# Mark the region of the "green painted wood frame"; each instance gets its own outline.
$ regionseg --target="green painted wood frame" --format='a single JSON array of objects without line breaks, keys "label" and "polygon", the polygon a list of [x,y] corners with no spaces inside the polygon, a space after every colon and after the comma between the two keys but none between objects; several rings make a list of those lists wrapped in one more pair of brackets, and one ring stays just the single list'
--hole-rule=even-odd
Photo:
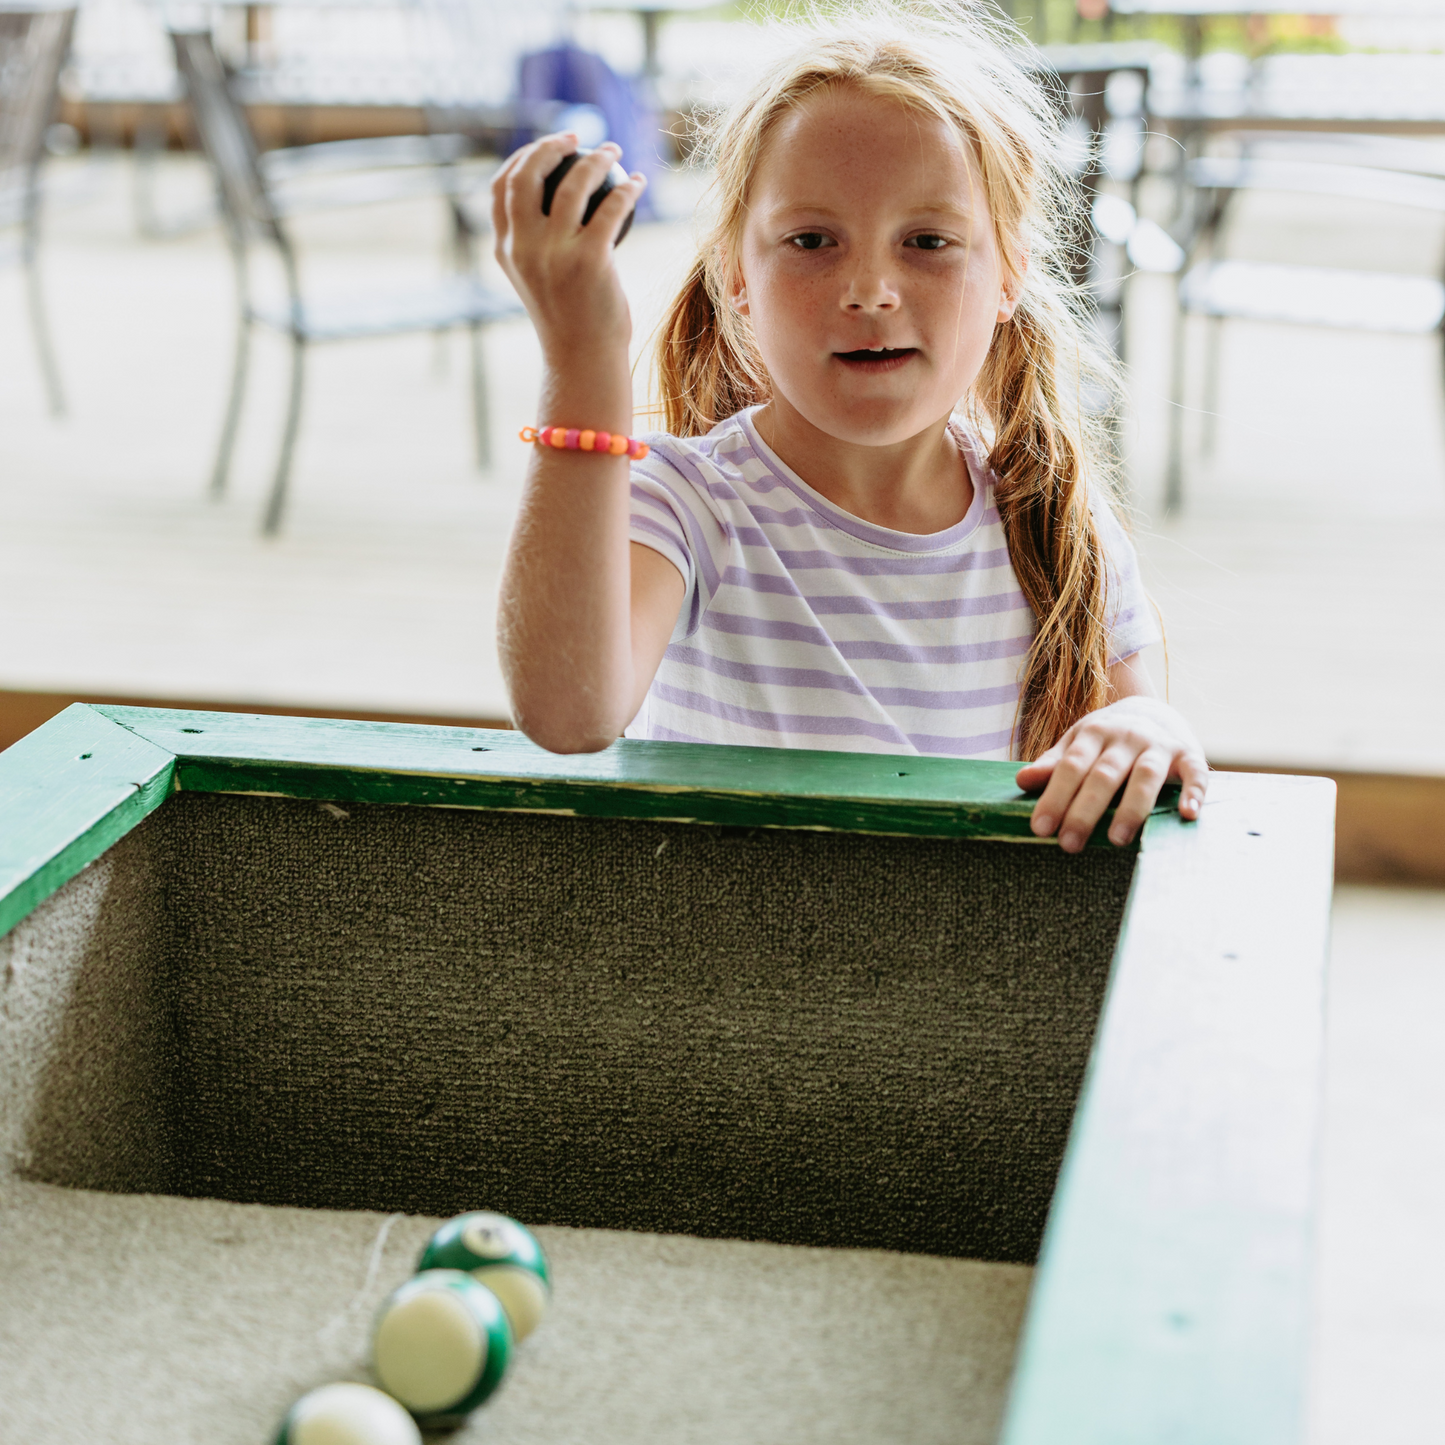
[{"label": "green painted wood frame", "polygon": [[[1001,1440],[1006,1445],[1283,1445],[1302,1436],[1334,792],[1327,779],[1216,773],[1202,822],[1184,825],[1168,798],[1146,823],[1103,1011],[1043,1245]],[[623,742],[596,756],[557,758],[513,732],[76,705],[0,755],[0,935],[179,790],[1010,841],[1042,846],[1028,831],[1029,800],[1014,787],[1012,763]]]}]

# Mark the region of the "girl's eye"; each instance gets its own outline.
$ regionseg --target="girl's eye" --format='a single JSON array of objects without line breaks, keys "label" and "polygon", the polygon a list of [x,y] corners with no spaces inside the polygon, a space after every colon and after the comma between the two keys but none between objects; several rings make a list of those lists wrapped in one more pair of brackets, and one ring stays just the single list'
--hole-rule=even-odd
[{"label": "girl's eye", "polygon": [[821,233],[808,232],[799,234],[789,238],[790,244],[799,249],[811,251],[820,249],[829,244],[831,239]]},{"label": "girl's eye", "polygon": [[909,243],[919,249],[927,251],[937,251],[945,248],[950,244],[946,238],[932,234],[924,234],[910,238]]}]

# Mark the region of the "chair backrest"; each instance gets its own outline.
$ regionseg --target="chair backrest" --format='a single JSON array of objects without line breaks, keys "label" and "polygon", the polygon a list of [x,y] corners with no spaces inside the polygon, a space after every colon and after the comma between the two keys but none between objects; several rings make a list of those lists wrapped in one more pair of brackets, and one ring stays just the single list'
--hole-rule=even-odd
[{"label": "chair backrest", "polygon": [[1379,170],[1445,178],[1445,144],[1437,139],[1339,132],[1242,131],[1234,134],[1244,159],[1286,162],[1357,166]]},{"label": "chair backrest", "polygon": [[179,71],[187,91],[200,141],[215,171],[222,209],[229,224],[241,234],[256,230],[279,240],[277,221],[259,161],[259,148],[243,108],[232,92],[228,78],[209,32],[170,32]]},{"label": "chair backrest", "polygon": [[22,188],[42,157],[46,132],[56,104],[60,72],[68,50],[76,13],[75,8],[0,11],[0,211],[5,211],[5,194]]},{"label": "chair backrest", "polygon": [[1445,179],[1368,167],[1316,162],[1205,156],[1190,162],[1189,175],[1193,184],[1201,189],[1283,191],[1406,206],[1445,214]]}]

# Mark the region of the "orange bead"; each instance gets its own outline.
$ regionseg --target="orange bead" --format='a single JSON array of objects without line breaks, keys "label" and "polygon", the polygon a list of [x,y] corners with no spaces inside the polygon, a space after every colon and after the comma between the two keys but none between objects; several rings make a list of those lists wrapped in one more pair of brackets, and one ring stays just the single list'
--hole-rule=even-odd
[{"label": "orange bead", "polygon": [[597,435],[595,431],[590,429],[585,429],[580,432],[578,445],[581,450],[589,452],[593,450]]},{"label": "orange bead", "polygon": [[614,434],[611,438],[609,448],[610,454],[618,456],[622,455],[627,451],[629,439],[624,435]]},{"label": "orange bead", "polygon": [[548,429],[548,441],[551,446],[558,449],[564,449],[566,444],[566,433],[564,428],[553,426]]}]

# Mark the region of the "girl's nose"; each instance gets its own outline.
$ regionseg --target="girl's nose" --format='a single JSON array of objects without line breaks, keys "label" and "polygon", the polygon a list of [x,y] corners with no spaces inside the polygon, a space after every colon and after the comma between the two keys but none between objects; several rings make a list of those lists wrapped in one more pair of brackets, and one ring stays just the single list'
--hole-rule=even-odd
[{"label": "girl's nose", "polygon": [[854,313],[864,313],[897,308],[899,302],[898,290],[889,265],[881,258],[860,258],[859,262],[850,272],[844,301],[845,309]]}]

